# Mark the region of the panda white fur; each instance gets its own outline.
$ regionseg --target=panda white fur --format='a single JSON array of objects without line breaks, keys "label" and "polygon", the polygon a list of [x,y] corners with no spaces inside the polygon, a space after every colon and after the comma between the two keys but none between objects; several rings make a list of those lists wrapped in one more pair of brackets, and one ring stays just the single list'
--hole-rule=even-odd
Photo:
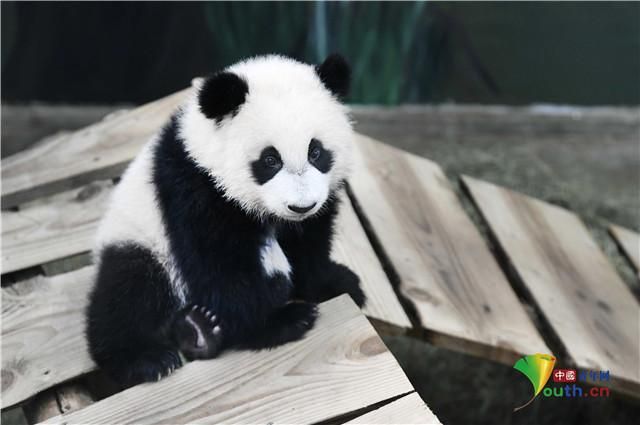
[{"label": "panda white fur", "polygon": [[346,267],[330,260],[332,229],[338,206],[337,195],[350,171],[353,132],[346,107],[339,102],[348,90],[350,75],[348,64],[338,55],[330,55],[320,66],[312,66],[279,56],[264,56],[243,61],[205,79],[156,137],[149,142],[123,175],[101,224],[94,256],[99,267],[87,314],[87,335],[91,355],[97,364],[124,386],[164,377],[182,364],[180,351],[188,358],[211,358],[227,347],[257,349],[273,347],[300,338],[312,327],[317,314],[316,303],[348,292],[360,306],[365,301],[357,276]]}]

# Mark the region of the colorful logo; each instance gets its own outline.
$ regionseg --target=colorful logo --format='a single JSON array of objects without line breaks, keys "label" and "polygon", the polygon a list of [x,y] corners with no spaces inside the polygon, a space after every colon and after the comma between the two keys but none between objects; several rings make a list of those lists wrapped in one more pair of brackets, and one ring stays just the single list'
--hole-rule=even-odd
[{"label": "colorful logo", "polygon": [[523,408],[530,404],[543,389],[550,377],[553,371],[556,359],[553,355],[538,353],[536,354],[528,355],[523,357],[516,362],[513,367],[527,377],[533,386],[534,393],[531,399],[523,405],[514,409],[514,412]]}]

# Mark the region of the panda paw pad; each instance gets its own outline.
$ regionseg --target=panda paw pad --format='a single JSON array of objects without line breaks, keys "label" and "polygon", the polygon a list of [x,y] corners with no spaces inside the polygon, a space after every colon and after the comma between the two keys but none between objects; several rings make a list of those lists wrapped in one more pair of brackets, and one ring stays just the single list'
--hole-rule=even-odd
[{"label": "panda paw pad", "polygon": [[179,346],[180,350],[188,360],[212,358],[216,356],[220,350],[222,339],[222,327],[220,323],[219,316],[204,306],[194,305],[184,309],[174,326],[174,334]]},{"label": "panda paw pad", "polygon": [[221,329],[217,315],[203,306],[193,305],[190,311],[195,315],[202,315],[205,322],[208,321],[211,334],[216,335],[220,334]]}]

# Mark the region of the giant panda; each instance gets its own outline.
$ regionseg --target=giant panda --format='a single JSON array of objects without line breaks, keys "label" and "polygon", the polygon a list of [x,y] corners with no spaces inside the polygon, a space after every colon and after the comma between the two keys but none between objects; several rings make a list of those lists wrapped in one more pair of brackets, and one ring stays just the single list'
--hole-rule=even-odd
[{"label": "giant panda", "polygon": [[342,56],[332,55],[316,67],[281,56],[270,55],[245,60],[205,78],[159,133],[146,145],[125,172],[115,190],[100,225],[94,255],[97,271],[87,310],[87,337],[90,354],[97,365],[124,387],[163,378],[182,365],[185,360],[213,358],[224,349],[267,349],[302,338],[315,322],[318,303],[347,292],[359,306],[366,302],[356,273],[330,259],[334,220],[338,211],[338,194],[351,170],[353,131],[347,107],[341,103],[350,83],[350,68]]}]

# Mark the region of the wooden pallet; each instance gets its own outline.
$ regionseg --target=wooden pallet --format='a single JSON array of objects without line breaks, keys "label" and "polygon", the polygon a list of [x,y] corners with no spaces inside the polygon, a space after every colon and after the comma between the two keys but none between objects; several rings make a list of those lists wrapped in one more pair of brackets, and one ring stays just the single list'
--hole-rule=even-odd
[{"label": "wooden pallet", "polygon": [[[85,255],[90,249],[96,227],[114,185],[114,180],[190,91],[185,90],[134,110],[117,114],[78,132],[49,138],[35,147],[2,160],[2,272],[18,282],[2,287],[2,408],[20,404],[53,392],[41,414],[29,415],[39,421],[61,413],[53,422],[276,422],[326,421],[342,417],[355,423],[383,423],[392,420],[409,423],[437,423],[437,419],[420,399],[371,326],[348,298],[342,297],[324,304],[318,325],[305,340],[265,353],[230,352],[215,360],[191,363],[173,376],[157,384],[142,385],[93,403],[86,396],[81,403],[62,403],[72,392],[65,382],[94,370],[83,335],[84,311],[94,269]],[[434,344],[511,364],[520,356],[537,352],[550,353],[549,340],[542,337],[484,239],[463,208],[455,189],[437,164],[358,135],[356,143],[356,168],[337,221],[337,239],[332,256],[358,273],[369,301],[363,310],[378,332],[403,333],[423,338]],[[570,213],[481,182],[464,179],[469,191],[542,315],[551,325],[569,356],[563,360],[584,368],[611,370],[616,388],[637,394],[640,377],[633,373],[633,346],[639,308],[577,217]],[[67,268],[84,267],[51,276],[51,263],[74,256],[81,261],[67,262]],[[26,280],[17,276],[25,268],[46,273]],[[566,326],[566,318],[587,323],[584,327]]]},{"label": "wooden pallet", "polygon": [[561,341],[573,364],[582,369],[610,370],[614,387],[632,393],[640,393],[640,307],[629,288],[620,278],[578,217],[566,210],[502,188],[488,183],[465,177],[464,181],[496,238],[518,275],[525,288],[531,295]]}]

